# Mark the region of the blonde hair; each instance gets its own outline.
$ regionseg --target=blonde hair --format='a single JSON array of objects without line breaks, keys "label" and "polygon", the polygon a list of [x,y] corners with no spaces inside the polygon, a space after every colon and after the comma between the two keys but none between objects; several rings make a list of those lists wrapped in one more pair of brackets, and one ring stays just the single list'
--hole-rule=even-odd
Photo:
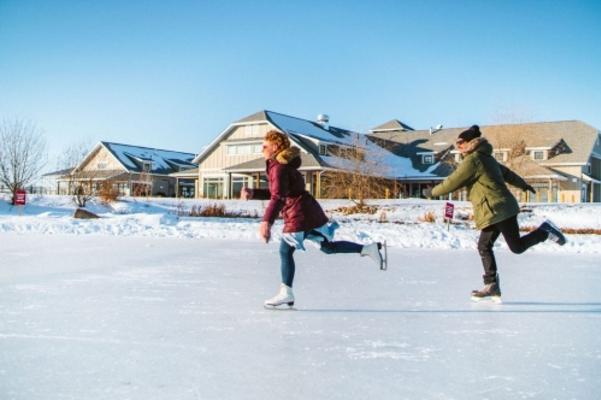
[{"label": "blonde hair", "polygon": [[291,146],[289,138],[283,133],[279,131],[275,130],[271,130],[266,133],[264,140],[273,143],[277,144],[278,148],[282,150],[288,149]]}]

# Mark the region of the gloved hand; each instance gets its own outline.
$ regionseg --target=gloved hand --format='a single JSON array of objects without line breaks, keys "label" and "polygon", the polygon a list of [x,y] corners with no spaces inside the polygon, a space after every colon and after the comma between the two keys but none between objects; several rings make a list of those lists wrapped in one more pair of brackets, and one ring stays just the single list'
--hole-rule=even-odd
[{"label": "gloved hand", "polygon": [[432,196],[432,190],[431,188],[427,188],[423,190],[422,191],[422,195],[427,198],[431,198]]},{"label": "gloved hand", "polygon": [[531,192],[531,193],[535,194],[536,192],[536,191],[531,185],[527,185],[525,191]]}]

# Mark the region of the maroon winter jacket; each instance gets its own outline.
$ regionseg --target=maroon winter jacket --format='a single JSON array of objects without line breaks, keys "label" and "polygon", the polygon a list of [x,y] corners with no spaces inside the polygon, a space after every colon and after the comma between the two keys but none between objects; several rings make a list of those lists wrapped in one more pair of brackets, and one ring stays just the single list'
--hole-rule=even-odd
[{"label": "maroon winter jacket", "polygon": [[301,165],[300,150],[295,147],[291,147],[279,153],[275,159],[266,160],[266,170],[269,183],[269,189],[252,189],[252,199],[270,200],[262,220],[273,224],[281,210],[284,221],[284,233],[293,232],[307,232],[326,223],[328,219],[318,202],[305,189],[305,182],[298,169]]}]

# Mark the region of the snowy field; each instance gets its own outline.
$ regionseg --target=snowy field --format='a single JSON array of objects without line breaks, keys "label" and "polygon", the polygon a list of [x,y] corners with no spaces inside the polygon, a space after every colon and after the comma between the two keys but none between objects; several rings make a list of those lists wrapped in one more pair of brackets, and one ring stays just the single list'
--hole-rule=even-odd
[{"label": "snowy field", "polygon": [[[12,207],[0,197],[0,233],[58,235],[91,235],[139,237],[242,240],[256,240],[260,218],[211,218],[186,216],[192,208],[203,208],[215,204],[223,204],[227,212],[262,217],[267,201],[231,201],[159,199],[143,200],[130,198],[108,205],[90,202],[87,208],[101,216],[100,220],[74,220],[72,216],[75,208],[69,196],[30,196],[29,204],[23,208]],[[473,229],[473,223],[463,219],[472,213],[470,203],[455,202],[457,217],[449,230],[443,220],[444,201],[409,200],[384,200],[370,202],[379,206],[379,211],[373,215],[357,214],[346,216],[336,211],[341,206],[349,206],[352,202],[336,200],[319,200],[327,214],[338,221],[342,227],[336,233],[337,239],[366,243],[385,240],[393,247],[404,248],[449,249],[475,249],[479,232]],[[601,203],[580,205],[562,204],[549,205],[545,204],[528,205],[528,211],[519,215],[520,226],[535,227],[550,217],[559,227],[577,229],[587,228],[601,230]],[[558,247],[552,243],[545,243],[529,251],[581,254],[586,253],[601,253],[601,235],[569,235],[566,246]],[[282,224],[277,220],[273,230],[275,240],[279,240]],[[421,221],[427,213],[432,213],[436,218],[436,223],[425,223]],[[498,240],[497,248],[508,248],[503,240]]]},{"label": "snowy field", "polygon": [[[98,220],[74,220],[71,199],[57,196],[31,197],[26,208],[14,208],[0,200],[0,400],[201,399],[560,399],[595,400],[601,398],[601,235],[569,235],[566,247],[545,243],[520,256],[512,255],[501,238],[497,246],[504,302],[500,305],[471,303],[469,291],[481,287],[481,264],[474,245],[478,234],[466,221],[459,220],[448,230],[441,218],[444,202],[402,200],[377,202],[386,214],[344,216],[334,210],[348,201],[325,201],[321,204],[341,225],[336,238],[364,242],[386,239],[389,243],[390,271],[380,272],[369,260],[355,255],[325,255],[310,246],[308,252],[297,252],[296,310],[271,312],[262,308],[263,300],[274,295],[280,281],[277,237],[282,223],[275,223],[275,241],[265,246],[257,240],[258,218],[194,218],[181,215],[192,207],[214,203],[168,199],[144,201],[127,199],[111,205],[90,203],[89,208],[103,217]],[[549,217],[562,227],[601,229],[601,207],[590,205],[534,205],[520,215],[520,225],[535,226]],[[228,211],[261,216],[266,202],[224,202]],[[456,203],[459,216],[471,213],[468,203]],[[428,211],[436,214],[436,223],[419,222]]]},{"label": "snowy field", "polygon": [[52,235],[0,233],[3,257],[0,274],[0,396],[3,400],[118,399],[596,399],[601,397],[601,274],[598,255],[530,252],[518,257],[502,250],[498,252],[504,295],[504,305],[470,303],[469,290],[480,286],[481,267],[475,251],[390,248],[390,271],[380,272],[368,260],[354,255],[325,255],[314,249],[297,255],[296,311],[270,311],[262,309],[262,300],[273,295],[279,282],[277,245],[248,241],[88,235]]}]

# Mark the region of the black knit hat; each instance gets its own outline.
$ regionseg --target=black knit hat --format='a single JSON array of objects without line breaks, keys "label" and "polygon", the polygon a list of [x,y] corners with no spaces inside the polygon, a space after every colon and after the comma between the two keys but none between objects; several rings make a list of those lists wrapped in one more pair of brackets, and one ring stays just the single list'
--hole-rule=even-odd
[{"label": "black knit hat", "polygon": [[472,140],[481,136],[481,133],[478,125],[472,125],[470,128],[464,131],[459,134],[458,139],[463,141],[468,142]]}]

